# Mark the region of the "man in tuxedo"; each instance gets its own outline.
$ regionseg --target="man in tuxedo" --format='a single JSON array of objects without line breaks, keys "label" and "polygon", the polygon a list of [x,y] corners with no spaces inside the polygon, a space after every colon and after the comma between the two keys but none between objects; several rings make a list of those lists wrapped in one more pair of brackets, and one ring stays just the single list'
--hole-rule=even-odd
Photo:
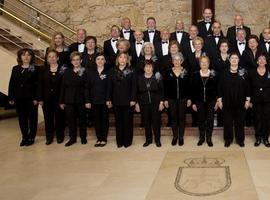
[{"label": "man in tuxedo", "polygon": [[266,55],[267,55],[268,62],[269,64],[270,58],[270,28],[264,28],[263,32],[262,33],[262,40],[260,42],[259,47],[260,51]]},{"label": "man in tuxedo", "polygon": [[159,42],[160,40],[160,31],[156,30],[156,21],[154,17],[148,17],[146,22],[147,26],[147,30],[143,32],[144,36],[144,41],[146,42],[150,42],[154,44],[155,42]]},{"label": "man in tuxedo", "polygon": [[117,25],[113,25],[111,28],[111,33],[110,31],[111,37],[111,39],[104,41],[104,52],[106,60],[106,66],[109,68],[115,67],[115,62],[117,55],[117,49],[116,44],[118,40],[120,37],[120,29]]},{"label": "man in tuxedo", "polygon": [[137,70],[138,66],[138,61],[141,55],[141,53],[143,46],[144,42],[143,37],[143,32],[140,30],[138,30],[134,32],[134,36],[135,40],[132,44],[131,42],[131,50],[132,62],[132,66],[136,68]]},{"label": "man in tuxedo", "polygon": [[214,21],[212,25],[212,35],[208,36],[205,40],[205,49],[211,60],[213,59],[217,59],[219,52],[219,44],[222,39],[224,39],[224,37],[221,28],[221,23],[217,21]]},{"label": "man in tuxedo", "polygon": [[[260,38],[260,42],[264,41],[263,37],[263,33],[264,32],[260,33],[259,40]],[[268,28],[270,28],[270,21],[269,19]]]},{"label": "man in tuxedo", "polygon": [[75,51],[77,51],[81,53],[83,53],[85,49],[85,40],[87,33],[85,29],[81,28],[80,27],[77,31],[77,42],[73,43],[69,46],[69,52],[70,54]]},{"label": "man in tuxedo", "polygon": [[[238,29],[236,35],[236,40],[233,44],[232,46],[232,50],[233,52],[237,52],[239,54],[240,58],[241,61],[241,57],[244,50],[248,48],[248,46],[246,40],[246,34],[245,29],[241,28],[243,29]],[[241,67],[241,62],[240,65]]]},{"label": "man in tuxedo", "polygon": [[191,54],[195,51],[192,40],[195,39],[198,35],[198,30],[197,26],[193,25],[192,24],[189,28],[189,37],[187,39],[183,40],[182,48],[182,52],[185,58],[188,58],[190,55]]},{"label": "man in tuxedo", "polygon": [[131,21],[128,17],[124,17],[121,22],[121,26],[122,28],[120,33],[120,37],[122,38],[126,38],[124,39],[129,40],[129,42],[134,42],[134,30],[131,29]]},{"label": "man in tuxedo", "polygon": [[184,23],[181,19],[176,21],[175,32],[171,33],[170,40],[171,41],[175,40],[176,41],[179,43],[181,50],[182,48],[183,42],[188,39],[189,35],[188,33],[184,31]]},{"label": "man in tuxedo", "polygon": [[236,34],[239,29],[244,29],[246,33],[246,37],[248,37],[251,33],[251,31],[249,27],[245,26],[244,25],[243,17],[240,15],[236,15],[234,19],[234,23],[235,25],[228,28],[227,33],[227,38],[231,45],[233,45],[236,41]]},{"label": "man in tuxedo", "polygon": [[213,14],[211,9],[207,8],[205,10],[204,8],[203,15],[203,20],[198,23],[197,25],[199,33],[198,35],[204,39],[208,36],[210,36],[212,33],[212,24],[213,24],[212,20]]}]

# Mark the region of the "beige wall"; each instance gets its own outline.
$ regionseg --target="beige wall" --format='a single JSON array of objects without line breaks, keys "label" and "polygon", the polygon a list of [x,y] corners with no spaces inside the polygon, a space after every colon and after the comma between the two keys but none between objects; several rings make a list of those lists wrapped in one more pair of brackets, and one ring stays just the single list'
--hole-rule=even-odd
[{"label": "beige wall", "polygon": [[[175,19],[182,17],[188,26],[191,22],[191,0],[110,0],[49,0],[29,0],[27,1],[64,23],[75,29],[79,26],[83,26],[87,29],[89,34],[97,36],[100,42],[108,37],[108,31],[111,25],[120,23],[121,17],[127,16],[131,18],[134,29],[145,28],[145,21],[148,16],[156,16],[158,28],[164,27],[168,27],[173,31]],[[270,18],[270,0],[216,0],[216,19],[220,20],[223,26],[223,31],[226,32],[227,27],[233,24],[233,18],[236,13],[242,14],[245,19],[245,23],[252,28],[252,32],[258,34],[267,25]]]}]

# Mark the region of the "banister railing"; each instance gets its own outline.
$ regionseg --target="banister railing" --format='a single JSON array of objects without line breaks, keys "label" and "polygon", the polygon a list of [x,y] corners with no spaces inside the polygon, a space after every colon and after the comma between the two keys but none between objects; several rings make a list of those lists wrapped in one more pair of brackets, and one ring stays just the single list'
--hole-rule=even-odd
[{"label": "banister railing", "polygon": [[6,16],[10,19],[19,24],[24,26],[32,31],[41,38],[48,42],[51,40],[52,36],[55,32],[55,31],[59,31],[63,33],[65,37],[65,43],[68,45],[74,42],[74,38],[76,34],[76,31],[43,12],[43,11],[22,0],[5,0],[3,5],[0,2],[0,10],[5,14],[2,16]]}]

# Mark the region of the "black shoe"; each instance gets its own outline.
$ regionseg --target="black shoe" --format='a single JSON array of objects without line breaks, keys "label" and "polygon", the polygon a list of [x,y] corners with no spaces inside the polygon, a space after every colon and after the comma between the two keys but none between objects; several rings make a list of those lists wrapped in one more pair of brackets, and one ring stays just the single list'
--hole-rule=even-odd
[{"label": "black shoe", "polygon": [[245,146],[244,142],[238,142],[238,145],[241,147],[245,147]]},{"label": "black shoe", "polygon": [[173,146],[175,146],[177,143],[178,138],[177,137],[173,137],[171,144]]},{"label": "black shoe", "polygon": [[95,143],[94,147],[100,147],[100,145],[101,141],[99,140],[97,140],[96,145]]},{"label": "black shoe", "polygon": [[225,142],[224,146],[227,147],[229,147],[231,143],[232,142],[226,141]]},{"label": "black shoe", "polygon": [[77,142],[73,140],[69,140],[65,145],[67,147],[68,147],[76,143]]},{"label": "black shoe", "polygon": [[149,142],[145,142],[143,145],[143,147],[147,147],[148,146],[152,143]]},{"label": "black shoe", "polygon": [[22,139],[21,143],[20,141],[20,146],[27,146],[28,142],[28,140],[26,139]]},{"label": "black shoe", "polygon": [[198,140],[197,146],[201,146],[205,141],[205,138],[204,137],[200,137],[199,142]]},{"label": "black shoe", "polygon": [[178,140],[178,144],[179,146],[183,146],[184,145],[184,141],[183,138]]},{"label": "black shoe", "polygon": [[263,142],[263,143],[265,146],[266,147],[270,147],[270,144],[268,139],[264,139]]},{"label": "black shoe", "polygon": [[26,145],[26,146],[30,146],[34,144],[35,140],[34,138],[30,138],[29,140],[28,138],[28,141]]},{"label": "black shoe", "polygon": [[99,146],[102,147],[106,146],[107,142],[108,141],[101,141]]},{"label": "black shoe", "polygon": [[256,140],[254,144],[255,147],[259,146],[261,143],[262,142],[260,138],[256,139]]},{"label": "black shoe", "polygon": [[213,143],[211,138],[207,138],[207,140],[206,141],[209,147],[213,147]]},{"label": "black shoe", "polygon": [[48,139],[45,144],[48,145],[52,144],[53,140],[52,139]]},{"label": "black shoe", "polygon": [[160,141],[157,141],[156,144],[157,147],[161,147],[162,146]]},{"label": "black shoe", "polygon": [[59,144],[63,143],[64,139],[62,138],[58,138],[57,141],[58,145]]},{"label": "black shoe", "polygon": [[88,139],[85,138],[81,139],[81,144],[83,144],[83,145],[87,144],[87,140]]}]

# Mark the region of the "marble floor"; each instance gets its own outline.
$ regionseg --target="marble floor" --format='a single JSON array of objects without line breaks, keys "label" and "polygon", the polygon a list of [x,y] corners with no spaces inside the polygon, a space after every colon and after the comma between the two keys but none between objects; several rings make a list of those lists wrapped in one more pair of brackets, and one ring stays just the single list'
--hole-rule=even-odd
[{"label": "marble floor", "polygon": [[[246,148],[241,148],[234,143],[228,150],[224,148],[221,134],[213,136],[214,147],[210,148],[205,145],[201,147],[196,146],[197,138],[194,136],[187,136],[183,147],[176,146],[172,147],[170,144],[171,137],[167,136],[162,137],[162,148],[156,148],[154,144],[146,148],[141,147],[145,139],[141,136],[135,136],[134,141],[134,145],[127,149],[123,148],[119,149],[116,148],[114,136],[110,136],[108,145],[104,148],[94,148],[95,138],[93,135],[88,138],[89,143],[84,146],[78,143],[69,148],[54,143],[48,147],[44,143],[44,136],[37,137],[36,145],[29,147],[19,148],[20,136],[16,119],[0,120],[0,200],[7,200],[67,200],[71,199],[86,200],[145,200],[157,175],[161,165],[168,152],[202,152],[206,153],[210,151],[225,151],[235,153],[242,151],[244,155],[252,181],[255,187],[255,191],[260,200],[270,200],[270,150],[262,146],[255,148],[253,145],[253,137],[249,134],[246,139]],[[236,193],[234,199],[241,200],[241,194]],[[206,199],[202,197],[194,197],[191,199]]]}]

